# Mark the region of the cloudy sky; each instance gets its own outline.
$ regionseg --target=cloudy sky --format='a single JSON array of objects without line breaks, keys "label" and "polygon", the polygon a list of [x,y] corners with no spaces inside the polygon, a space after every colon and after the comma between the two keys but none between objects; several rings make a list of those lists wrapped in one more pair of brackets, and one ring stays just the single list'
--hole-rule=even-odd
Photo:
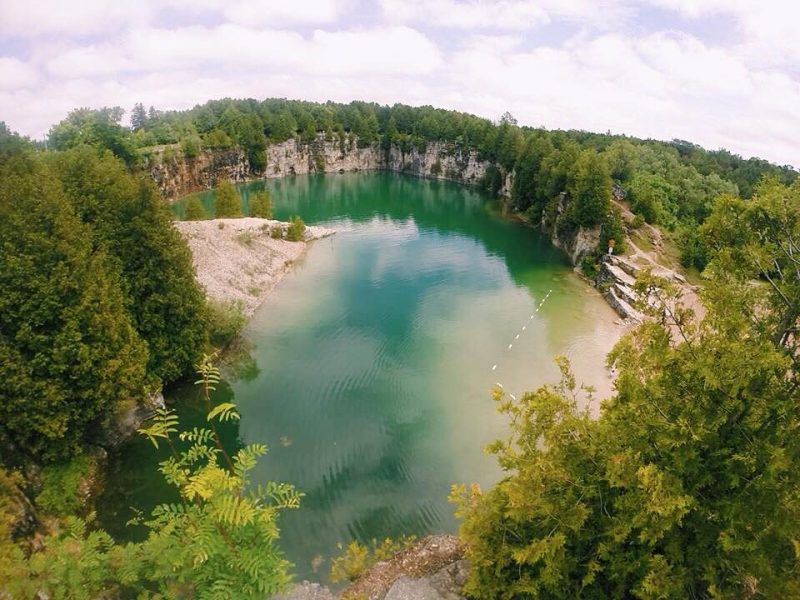
[{"label": "cloudy sky", "polygon": [[161,109],[182,109],[217,97],[279,97],[344,101],[364,99],[385,103],[430,104],[496,118],[508,109],[523,124],[615,132],[662,139],[683,138],[711,148],[725,147],[746,156],[757,155],[782,164],[800,164],[800,1],[783,0],[75,0],[0,0],[0,117],[14,130],[38,138],[74,107],[119,105],[129,110],[137,100]]}]

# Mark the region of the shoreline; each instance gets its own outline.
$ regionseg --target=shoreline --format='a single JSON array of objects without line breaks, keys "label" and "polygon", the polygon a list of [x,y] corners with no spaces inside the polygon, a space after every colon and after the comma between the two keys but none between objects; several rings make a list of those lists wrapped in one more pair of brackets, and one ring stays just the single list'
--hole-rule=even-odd
[{"label": "shoreline", "polygon": [[197,280],[211,301],[240,303],[245,317],[249,320],[289,271],[294,263],[303,257],[312,241],[335,234],[335,230],[317,226],[306,226],[303,241],[292,241],[270,237],[273,231],[279,229],[285,234],[288,223],[275,220],[251,217],[192,221],[175,221],[174,225],[184,238],[189,246]]}]

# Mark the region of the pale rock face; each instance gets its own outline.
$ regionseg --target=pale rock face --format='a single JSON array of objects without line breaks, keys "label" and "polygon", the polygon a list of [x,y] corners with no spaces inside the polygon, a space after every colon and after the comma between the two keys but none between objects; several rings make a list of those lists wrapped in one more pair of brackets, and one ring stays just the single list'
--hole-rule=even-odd
[{"label": "pale rock face", "polygon": [[[463,149],[445,142],[429,142],[421,153],[417,148],[405,153],[395,145],[386,151],[376,144],[361,148],[347,140],[342,144],[337,138],[327,141],[321,133],[314,142],[306,143],[293,139],[268,146],[266,152],[267,164],[263,173],[257,174],[251,173],[247,158],[241,150],[203,150],[193,159],[186,158],[175,148],[162,147],[151,153],[146,160],[146,169],[166,198],[175,198],[191,192],[215,187],[219,181],[225,179],[236,182],[262,178],[274,178],[315,173],[334,173],[370,170],[387,170],[408,173],[424,177],[452,180],[469,185],[477,185],[492,163],[480,159],[476,151]],[[500,191],[501,195],[509,195],[512,178],[508,175]]]}]

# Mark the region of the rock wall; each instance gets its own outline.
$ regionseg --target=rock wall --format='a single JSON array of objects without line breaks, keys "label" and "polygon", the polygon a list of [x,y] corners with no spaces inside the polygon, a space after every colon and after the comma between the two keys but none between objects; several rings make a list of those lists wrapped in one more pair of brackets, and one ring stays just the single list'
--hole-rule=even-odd
[{"label": "rock wall", "polygon": [[[252,173],[245,153],[241,149],[203,150],[194,158],[185,157],[178,146],[161,146],[144,157],[144,169],[155,182],[165,197],[171,199],[196,191],[215,187],[219,181],[225,179],[235,182],[264,178],[272,178],[315,173],[337,173],[367,170],[388,170],[412,174],[423,177],[452,180],[469,185],[477,185],[491,165],[490,161],[481,160],[476,151],[463,149],[453,144],[429,141],[424,150],[413,149],[406,152],[394,145],[386,151],[376,144],[362,148],[348,140],[343,143],[336,139],[328,141],[322,133],[312,142],[304,142],[294,139],[268,146],[266,152],[266,167],[263,173]],[[509,196],[512,179],[509,173],[499,194]]]},{"label": "rock wall", "polygon": [[156,184],[166,198],[173,199],[192,192],[215,187],[221,179],[236,182],[245,182],[250,176],[250,165],[245,153],[240,148],[219,150],[207,149],[200,151],[196,157],[190,158],[186,157],[177,145],[159,147],[145,155],[143,168]]},{"label": "rock wall", "polygon": [[561,226],[561,216],[566,206],[566,195],[562,192],[556,211],[556,217],[552,225],[548,225],[543,214],[541,226],[544,231],[549,233],[553,245],[562,250],[569,256],[572,266],[578,266],[586,255],[594,253],[600,242],[600,227],[587,228],[581,227],[567,235]]}]

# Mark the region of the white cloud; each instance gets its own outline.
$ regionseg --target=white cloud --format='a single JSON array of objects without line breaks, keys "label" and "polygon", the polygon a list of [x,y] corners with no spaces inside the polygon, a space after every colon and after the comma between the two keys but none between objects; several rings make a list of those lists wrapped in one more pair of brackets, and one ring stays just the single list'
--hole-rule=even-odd
[{"label": "white cloud", "polygon": [[452,28],[483,31],[488,30],[501,30],[522,31],[532,29],[560,19],[590,22],[597,27],[602,26],[610,20],[621,17],[626,11],[625,3],[621,0],[600,3],[593,0],[381,0],[381,5],[385,18],[391,22],[418,24],[430,28]]},{"label": "white cloud", "polygon": [[81,0],[77,2],[58,0],[15,0],[0,2],[0,34],[26,37],[47,34],[61,33],[75,36],[102,33],[123,25],[144,22],[152,16],[152,3],[114,0]]},{"label": "white cloud", "polygon": [[286,72],[328,75],[376,74],[388,75],[411,75],[428,73],[442,62],[438,48],[422,34],[406,27],[394,27],[332,32],[316,30],[308,38],[288,30],[256,30],[236,25],[228,24],[213,28],[191,27],[172,30],[150,29],[131,31],[118,42],[73,48],[46,59],[46,68],[53,76],[63,78],[122,76],[128,73],[163,72],[179,69],[188,69],[205,74],[217,72],[241,72],[243,76],[282,70]]},{"label": "white cloud", "polygon": [[800,35],[798,35],[798,23],[800,23],[800,3],[784,0],[647,0],[650,4],[675,11],[689,18],[697,18],[721,15],[726,15],[732,17],[742,38],[740,52],[750,62],[757,65],[785,65],[800,66]]},{"label": "white cloud", "polygon": [[30,87],[39,81],[39,75],[37,70],[31,66],[13,57],[0,57],[0,90],[5,89],[11,90]]},{"label": "white cloud", "polygon": [[230,21],[252,27],[278,27],[291,24],[303,24],[320,25],[334,22],[347,9],[347,4],[339,0],[294,0],[290,2],[270,0],[239,0],[229,4],[225,9],[224,14]]}]

